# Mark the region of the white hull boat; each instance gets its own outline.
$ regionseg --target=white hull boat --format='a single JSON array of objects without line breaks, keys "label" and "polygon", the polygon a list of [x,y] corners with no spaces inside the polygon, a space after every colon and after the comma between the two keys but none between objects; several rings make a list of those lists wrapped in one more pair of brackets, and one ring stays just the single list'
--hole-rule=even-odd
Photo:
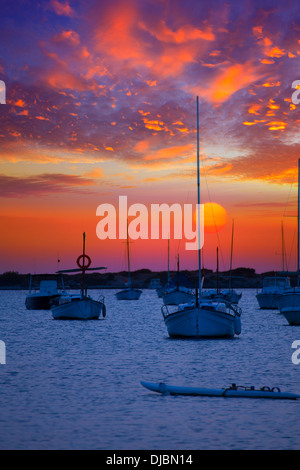
[{"label": "white hull boat", "polygon": [[88,296],[83,296],[69,295],[67,296],[62,296],[59,300],[58,304],[51,309],[52,313],[54,319],[73,319],[84,320],[97,319],[101,316],[105,317],[105,306],[103,301],[97,301]]},{"label": "white hull boat", "polygon": [[165,305],[162,308],[162,314],[170,337],[197,338],[203,338],[207,337],[216,338],[226,338],[241,334],[241,309],[237,306],[230,304],[226,305],[222,302],[213,302],[209,300],[204,300],[201,294],[202,290],[201,271],[201,252],[200,199],[200,160],[199,137],[199,100],[197,96],[197,192],[198,212],[197,216],[198,240],[198,291],[191,302],[186,304],[180,304],[175,307],[169,307]]},{"label": "white hull boat", "polygon": [[142,291],[138,289],[128,288],[129,289],[124,289],[124,290],[117,293],[116,294],[116,298],[119,300],[137,300],[139,299],[141,294],[142,294]]},{"label": "white hull boat", "polygon": [[168,284],[162,293],[161,297],[162,297],[164,305],[177,305],[185,303],[195,302],[195,292],[191,288],[184,285],[189,282],[185,275],[180,274],[179,263],[179,254],[177,260],[177,273],[174,279],[170,282],[169,275],[169,264],[168,267]]},{"label": "white hull boat", "polygon": [[269,292],[271,293],[261,293],[257,294],[257,300],[259,304],[260,309],[278,309],[279,307],[279,301],[281,294],[277,293],[273,293]]},{"label": "white hull boat", "polygon": [[180,289],[182,288],[177,289],[173,288],[175,289],[170,289],[165,292],[162,296],[163,301],[165,306],[166,305],[177,305],[191,302],[195,301],[195,294],[191,293],[188,289],[184,290]]},{"label": "white hull boat", "polygon": [[51,307],[52,315],[54,319],[61,319],[68,320],[72,319],[81,320],[85,320],[98,319],[102,315],[103,319],[106,315],[106,309],[103,295],[100,300],[95,300],[87,295],[87,288],[85,285],[85,272],[105,269],[104,267],[100,267],[90,268],[91,260],[89,256],[85,252],[85,233],[83,233],[83,254],[78,257],[77,262],[78,268],[59,271],[59,273],[68,273],[81,272],[82,276],[81,281],[81,287],[80,294],[70,294],[66,293],[58,299],[54,301]]},{"label": "white hull boat", "polygon": [[278,297],[278,307],[280,310],[280,312],[283,308],[287,307],[291,308],[298,307],[300,308],[300,289],[298,288],[293,288],[295,289],[288,290],[284,292],[279,296]]},{"label": "white hull boat", "polygon": [[286,318],[290,325],[300,325],[300,159],[298,159],[298,199],[297,222],[297,287],[291,288],[286,290],[279,299],[279,305],[280,311]]},{"label": "white hull boat", "polygon": [[281,313],[283,314],[290,325],[300,325],[300,306],[296,307],[284,307],[281,309]]},{"label": "white hull boat", "polygon": [[140,297],[142,293],[142,290],[136,289],[132,287],[131,279],[130,260],[129,244],[128,233],[128,220],[127,222],[127,251],[128,273],[128,281],[126,285],[126,288],[121,291],[120,291],[115,294],[118,301],[119,300],[139,300]]},{"label": "white hull boat", "polygon": [[263,287],[261,291],[256,296],[260,309],[279,309],[279,301],[282,295],[286,290],[291,288],[289,279],[281,277],[271,277],[263,279]]},{"label": "white hull boat", "polygon": [[218,303],[206,302],[200,304],[198,307],[193,304],[179,305],[177,310],[171,313],[167,307],[162,308],[163,317],[170,337],[232,337],[241,333],[241,322],[240,318],[241,310],[237,307],[226,307],[224,303]]}]

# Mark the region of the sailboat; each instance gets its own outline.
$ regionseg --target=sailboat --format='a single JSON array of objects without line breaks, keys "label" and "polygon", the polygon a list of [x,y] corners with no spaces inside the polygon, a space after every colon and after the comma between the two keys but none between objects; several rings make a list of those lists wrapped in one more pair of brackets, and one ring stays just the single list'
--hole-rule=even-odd
[{"label": "sailboat", "polygon": [[25,300],[25,305],[28,310],[50,310],[51,304],[53,301],[58,299],[62,294],[58,289],[58,285],[56,280],[44,280],[40,281],[39,291],[35,292],[32,292],[32,277],[30,274],[30,283],[29,292]]},{"label": "sailboat", "polygon": [[80,294],[72,294],[66,293],[54,302],[51,308],[53,319],[76,319],[81,320],[98,319],[102,315],[103,319],[106,315],[106,309],[103,296],[100,300],[95,300],[87,295],[87,289],[85,283],[85,272],[105,269],[104,267],[100,267],[90,268],[91,260],[89,256],[85,252],[85,233],[83,233],[83,254],[78,257],[77,262],[78,268],[67,270],[61,270],[57,273],[70,273],[81,272],[82,275],[81,280],[81,287]]},{"label": "sailboat", "polygon": [[197,294],[192,303],[178,305],[175,310],[171,309],[167,306],[162,306],[162,314],[170,337],[193,337],[197,338],[206,337],[232,337],[241,333],[241,310],[238,306],[231,304],[226,305],[222,302],[213,302],[202,298],[201,263],[200,232],[200,163],[199,140],[199,99],[197,96],[197,182],[198,204],[198,240],[199,244],[198,251],[198,282],[199,298]]},{"label": "sailboat", "polygon": [[231,248],[230,264],[229,285],[229,289],[227,290],[223,290],[222,294],[223,294],[226,300],[232,303],[237,304],[241,298],[242,297],[242,293],[241,292],[239,293],[235,291],[232,287],[232,269],[233,249],[234,228],[234,219],[232,222],[232,227]]},{"label": "sailboat", "polygon": [[[219,267],[218,246],[217,249],[217,267],[216,271],[217,277],[217,288],[202,293],[203,298],[212,300],[216,300],[231,304],[238,304],[239,301],[243,293],[238,293],[232,289],[231,284],[232,261],[232,243],[231,246],[231,256],[230,267],[229,286],[229,290],[219,290]],[[233,239],[233,227],[232,229],[232,241]]]},{"label": "sailboat", "polygon": [[297,220],[297,287],[288,289],[282,293],[278,299],[278,306],[281,312],[285,317],[290,325],[300,325],[300,263],[299,251],[300,228],[300,159],[298,159],[298,197]]},{"label": "sailboat", "polygon": [[115,294],[118,301],[119,300],[138,300],[142,294],[142,290],[137,289],[133,288],[131,282],[130,261],[129,243],[128,230],[128,220],[127,222],[127,252],[128,274],[128,278],[127,287],[121,291],[120,291]]},{"label": "sailboat", "polygon": [[277,276],[272,277],[267,277],[263,279],[263,285],[261,290],[256,296],[260,309],[278,309],[283,295],[291,286],[288,278]]},{"label": "sailboat", "polygon": [[179,265],[179,254],[177,257],[177,273],[175,278],[172,282],[168,281],[169,285],[164,291],[162,295],[162,300],[163,298],[164,305],[178,305],[183,303],[192,302],[195,298],[195,294],[192,290],[188,285],[189,284],[188,279],[184,279],[184,276],[181,275]]},{"label": "sailboat", "polygon": [[[286,276],[277,276],[272,277],[267,277],[263,279],[263,284],[262,289],[256,296],[260,309],[278,309],[281,297],[283,293],[288,292],[291,288],[290,279]],[[285,265],[284,244],[284,240],[283,225],[281,225],[282,241],[282,248],[283,270],[283,274],[285,271]]]}]

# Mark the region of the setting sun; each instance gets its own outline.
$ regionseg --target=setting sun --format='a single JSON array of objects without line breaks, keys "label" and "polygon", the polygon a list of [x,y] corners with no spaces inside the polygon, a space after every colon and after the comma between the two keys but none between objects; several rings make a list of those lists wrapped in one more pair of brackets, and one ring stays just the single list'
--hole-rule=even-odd
[{"label": "setting sun", "polygon": [[227,219],[227,212],[220,204],[212,202],[213,203],[204,203],[204,228],[205,232],[210,233],[214,233],[219,231],[226,225]]}]

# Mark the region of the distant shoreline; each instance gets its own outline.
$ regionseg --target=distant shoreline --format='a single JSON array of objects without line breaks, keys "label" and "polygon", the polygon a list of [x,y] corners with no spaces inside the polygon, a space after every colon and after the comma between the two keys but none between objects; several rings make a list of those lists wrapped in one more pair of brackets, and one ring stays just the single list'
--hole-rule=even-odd
[{"label": "distant shoreline", "polygon": [[[264,277],[284,276],[274,271],[257,274],[254,269],[241,267],[231,271],[231,287],[235,289],[252,288],[261,288]],[[127,281],[127,272],[123,271],[118,273],[94,273],[86,274],[86,284],[89,289],[118,289],[123,288]],[[159,271],[155,272],[148,269],[140,269],[131,273],[131,280],[134,287],[145,289],[149,288],[150,282],[159,282],[163,287],[167,282],[167,271]],[[0,290],[28,290],[30,282],[30,274],[21,274],[17,272],[7,272],[0,275]],[[229,271],[217,273],[210,270],[204,269],[202,273],[204,280],[203,288],[207,289],[219,287],[223,289],[229,287],[229,283],[230,275]],[[78,289],[80,285],[81,274],[63,274],[64,287],[67,289]],[[45,279],[57,279],[59,284],[61,284],[61,276],[57,274],[36,274],[32,276],[32,289],[38,289],[40,280]],[[187,278],[192,287],[196,288],[198,285],[198,271],[180,271]],[[289,275],[292,285],[296,283],[296,274]],[[176,271],[170,271],[170,279],[174,278]]]}]

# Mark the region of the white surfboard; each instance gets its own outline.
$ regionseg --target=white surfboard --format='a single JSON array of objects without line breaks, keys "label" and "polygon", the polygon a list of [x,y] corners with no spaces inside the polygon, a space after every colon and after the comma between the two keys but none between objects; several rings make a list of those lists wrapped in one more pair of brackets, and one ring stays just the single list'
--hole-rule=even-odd
[{"label": "white surfboard", "polygon": [[189,387],[173,386],[162,383],[151,383],[142,381],[141,384],[146,388],[152,391],[167,395],[205,396],[218,397],[235,397],[258,398],[283,399],[296,399],[300,398],[300,395],[287,392],[281,392],[279,388],[275,387],[274,388],[264,387],[260,389],[254,389],[254,387],[238,387],[233,384],[232,386],[222,389],[212,389],[193,387]]}]

